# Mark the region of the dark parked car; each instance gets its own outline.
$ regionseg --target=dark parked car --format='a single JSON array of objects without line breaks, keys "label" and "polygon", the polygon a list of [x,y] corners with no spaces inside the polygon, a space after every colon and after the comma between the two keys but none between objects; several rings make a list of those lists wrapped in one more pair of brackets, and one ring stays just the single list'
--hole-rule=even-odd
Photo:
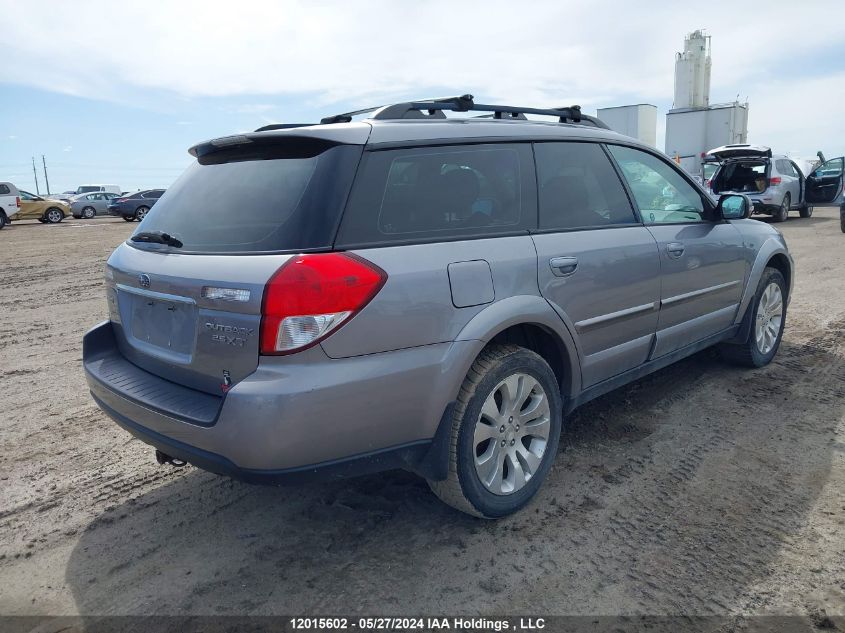
[{"label": "dark parked car", "polygon": [[128,222],[136,220],[141,221],[146,215],[150,209],[163,194],[165,189],[151,189],[136,192],[113,200],[108,206],[108,214],[116,216],[120,216]]}]

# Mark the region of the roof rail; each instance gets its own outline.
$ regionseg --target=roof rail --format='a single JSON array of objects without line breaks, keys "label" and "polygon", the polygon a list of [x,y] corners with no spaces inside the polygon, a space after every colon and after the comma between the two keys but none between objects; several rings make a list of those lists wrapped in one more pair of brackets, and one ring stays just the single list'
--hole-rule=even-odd
[{"label": "roof rail", "polygon": [[491,114],[481,116],[496,119],[525,120],[527,114],[543,115],[557,117],[560,123],[584,124],[606,129],[610,129],[604,122],[595,117],[584,115],[578,105],[555,108],[539,108],[481,104],[475,103],[473,95],[466,95],[401,103],[364,109],[323,118],[321,124],[350,122],[353,116],[370,113],[374,113],[371,118],[375,120],[391,120],[415,118],[446,118],[443,111],[466,112],[486,112]]}]

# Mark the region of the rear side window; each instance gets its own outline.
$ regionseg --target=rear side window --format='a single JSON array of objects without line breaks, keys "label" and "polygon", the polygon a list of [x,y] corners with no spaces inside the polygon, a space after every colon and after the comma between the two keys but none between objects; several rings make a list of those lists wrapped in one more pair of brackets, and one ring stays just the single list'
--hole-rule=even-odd
[{"label": "rear side window", "polygon": [[161,197],[163,193],[164,192],[159,190],[155,190],[153,191],[149,191],[145,193],[144,193],[142,197],[149,199],[156,199]]},{"label": "rear side window", "polygon": [[539,229],[571,229],[637,223],[636,216],[616,172],[602,148],[598,144],[567,142],[536,143],[535,150],[539,191]]},{"label": "rear side window", "polygon": [[478,145],[414,148],[371,152],[365,156],[339,234],[338,243],[343,245],[385,243],[397,241],[451,239],[513,232],[533,228],[536,217],[533,189],[533,169],[530,146],[526,144],[489,144]]},{"label": "rear side window", "polygon": [[[183,253],[250,253],[317,250],[329,248],[362,151],[361,146],[338,146],[301,138],[299,142],[279,143],[246,149],[241,147],[222,150],[200,158],[165,192],[147,215],[138,231],[163,231],[179,239],[184,245],[173,251]],[[168,250],[173,248],[157,244],[133,243],[137,247],[152,250]]]},{"label": "rear side window", "polygon": [[11,194],[10,190],[8,186],[4,184],[0,184],[0,195],[7,194]]}]

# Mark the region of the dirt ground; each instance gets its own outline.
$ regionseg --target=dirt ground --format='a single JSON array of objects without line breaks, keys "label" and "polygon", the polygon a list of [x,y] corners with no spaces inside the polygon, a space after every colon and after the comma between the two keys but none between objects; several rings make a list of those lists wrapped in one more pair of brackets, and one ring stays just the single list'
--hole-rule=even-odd
[{"label": "dirt ground", "polygon": [[521,514],[492,523],[468,518],[441,504],[422,481],[402,471],[331,483],[275,488],[249,486],[194,469],[157,466],[150,448],[126,434],[97,409],[87,391],[81,365],[81,335],[106,315],[101,279],[107,254],[136,227],[119,220],[69,221],[53,226],[22,222],[0,231],[0,448],[0,614],[506,614],[839,614],[845,613],[845,245],[836,209],[816,209],[815,217],[780,224],[796,259],[797,275],[783,345],[771,366],[754,372],[727,366],[713,350],[704,352],[587,405],[570,418],[555,468],[535,501]]}]

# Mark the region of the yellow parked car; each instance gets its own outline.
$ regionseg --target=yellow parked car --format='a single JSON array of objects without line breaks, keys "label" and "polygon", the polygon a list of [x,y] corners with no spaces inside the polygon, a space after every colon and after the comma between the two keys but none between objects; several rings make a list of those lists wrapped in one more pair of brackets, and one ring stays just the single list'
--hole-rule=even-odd
[{"label": "yellow parked car", "polygon": [[69,204],[63,201],[46,198],[27,192],[23,190],[19,190],[20,196],[20,208],[18,212],[15,216],[15,220],[36,219],[43,223],[58,223],[71,213]]}]

